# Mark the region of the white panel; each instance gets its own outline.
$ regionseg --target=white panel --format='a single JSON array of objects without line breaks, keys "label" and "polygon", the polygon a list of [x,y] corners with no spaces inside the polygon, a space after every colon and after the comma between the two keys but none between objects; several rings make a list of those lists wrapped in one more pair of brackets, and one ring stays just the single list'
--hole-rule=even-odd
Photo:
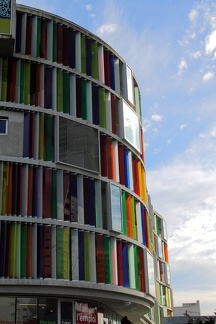
[{"label": "white panel", "polygon": [[104,49],[102,45],[99,45],[98,48],[98,60],[99,76],[99,80],[101,83],[105,83],[105,79],[104,64]]},{"label": "white panel", "polygon": [[117,246],[116,239],[115,237],[111,237],[110,240],[111,248],[111,252],[112,268],[112,284],[117,285],[118,285],[118,276],[117,259]]},{"label": "white panel", "polygon": [[96,282],[96,254],[95,250],[96,252],[95,243],[95,233],[93,232],[91,232],[89,233],[90,237],[90,249],[91,253],[90,262],[90,281],[95,282]]},{"label": "white panel", "polygon": [[112,121],[111,106],[111,94],[110,92],[106,92],[106,129],[111,132],[112,132]]},{"label": "white panel", "polygon": [[115,84],[115,88],[116,92],[120,94],[120,71],[119,60],[120,59],[116,58],[114,60],[114,68]]},{"label": "white panel", "polygon": [[134,255],[134,249],[132,244],[128,243],[128,250],[129,266],[129,278],[130,288],[135,289],[136,287],[135,276],[135,272]]},{"label": "white panel", "polygon": [[74,116],[75,118],[76,116],[76,76],[77,75],[74,74],[70,75],[70,115]]},{"label": "white panel", "polygon": [[133,171],[132,158],[132,154],[130,150],[128,153],[129,166],[129,170],[130,184],[130,189],[133,190],[134,190],[133,175]]},{"label": "white panel", "polygon": [[60,220],[64,220],[63,200],[63,171],[61,170],[57,170],[57,219]]},{"label": "white panel", "polygon": [[126,69],[127,85],[127,94],[128,94],[127,98],[133,105],[134,103],[134,92],[133,77],[131,69],[127,66],[126,65]]},{"label": "white panel", "polygon": [[84,201],[83,184],[83,176],[78,175],[77,178],[77,195],[78,213],[78,223],[80,224],[84,224]]},{"label": "white panel", "polygon": [[71,262],[72,276],[72,280],[79,280],[79,261],[78,244],[78,230],[76,229],[72,229],[71,234]]},{"label": "white panel", "polygon": [[37,16],[33,16],[32,19],[32,33],[31,46],[31,50],[32,56],[35,56],[36,58],[37,50],[37,24],[38,20]]},{"label": "white panel", "polygon": [[51,250],[52,256],[52,275],[51,273],[52,279],[56,279],[57,275],[56,274],[56,251],[57,247],[56,240],[56,226],[52,226],[52,252]]},{"label": "white panel", "polygon": [[144,266],[146,277],[145,275],[146,283],[146,292],[151,295],[155,297],[156,296],[155,277],[156,279],[154,268],[154,262],[153,258],[151,254],[145,250],[144,257],[145,255],[144,262]]}]

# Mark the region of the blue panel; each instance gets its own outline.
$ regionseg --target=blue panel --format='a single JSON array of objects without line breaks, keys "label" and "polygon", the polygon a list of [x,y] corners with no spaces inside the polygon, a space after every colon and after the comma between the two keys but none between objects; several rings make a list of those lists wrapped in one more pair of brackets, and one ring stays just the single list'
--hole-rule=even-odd
[{"label": "blue panel", "polygon": [[7,229],[7,223],[5,222],[1,222],[1,226],[0,247],[0,261],[1,259],[0,266],[0,277],[4,277],[5,276],[5,272],[6,254],[6,247]]},{"label": "blue panel", "polygon": [[93,111],[93,122],[95,125],[99,125],[99,90],[98,86],[94,85],[93,84],[92,91],[92,99],[93,103],[92,101]]},{"label": "blue panel", "polygon": [[110,83],[111,83],[110,85],[113,90],[115,90],[115,79],[114,66],[115,62],[114,64],[114,55],[112,54],[110,54]]},{"label": "blue panel", "polygon": [[129,284],[129,267],[128,252],[128,248],[127,243],[122,242],[124,243],[122,244],[123,248],[123,252],[122,250],[123,254],[123,277],[124,287],[130,287]]},{"label": "blue panel", "polygon": [[129,160],[129,156],[128,158],[129,151],[126,149],[124,149],[124,156],[125,172],[125,186],[128,188],[130,188],[130,175]]},{"label": "blue panel", "polygon": [[86,74],[90,76],[91,76],[91,40],[90,38],[86,38]]},{"label": "blue panel", "polygon": [[141,207],[141,214],[142,230],[142,242],[146,247],[147,245],[147,240],[146,225],[146,215],[145,208],[142,204]]},{"label": "blue panel", "polygon": [[70,178],[70,192],[71,210],[71,222],[78,222],[78,218],[77,203],[77,176],[75,175],[71,175]]},{"label": "blue panel", "polygon": [[69,65],[71,68],[75,68],[76,67],[75,58],[75,31],[70,31],[69,36]]},{"label": "blue panel", "polygon": [[[22,26],[22,14],[17,14],[16,19],[16,53],[20,53],[21,51],[21,42],[22,30],[21,32]],[[23,36],[24,38],[24,35]]]}]

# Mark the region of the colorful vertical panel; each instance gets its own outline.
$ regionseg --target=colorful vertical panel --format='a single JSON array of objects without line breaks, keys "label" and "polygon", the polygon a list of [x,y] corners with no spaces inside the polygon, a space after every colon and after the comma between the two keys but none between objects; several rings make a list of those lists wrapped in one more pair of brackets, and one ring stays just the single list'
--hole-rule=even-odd
[{"label": "colorful vertical panel", "polygon": [[123,245],[122,241],[118,240],[117,243],[117,254],[118,266],[117,264],[118,268],[118,285],[120,286],[124,286],[124,277],[123,264],[123,260],[122,245]]},{"label": "colorful vertical panel", "polygon": [[128,287],[128,288],[130,287],[129,276],[129,266],[128,249],[128,243],[124,242],[122,244],[122,248],[123,264],[123,283],[124,287]]},{"label": "colorful vertical panel", "polygon": [[52,169],[44,168],[43,171],[43,218],[52,218]]},{"label": "colorful vertical panel", "polygon": [[103,236],[99,234],[96,234],[96,238],[95,236],[96,242],[96,260],[97,278],[97,283],[105,283],[104,260],[104,247]]},{"label": "colorful vertical panel", "polygon": [[112,282],[112,264],[111,259],[110,242],[110,237],[106,236],[103,237],[104,249],[104,271],[105,283],[107,284],[111,284]]}]

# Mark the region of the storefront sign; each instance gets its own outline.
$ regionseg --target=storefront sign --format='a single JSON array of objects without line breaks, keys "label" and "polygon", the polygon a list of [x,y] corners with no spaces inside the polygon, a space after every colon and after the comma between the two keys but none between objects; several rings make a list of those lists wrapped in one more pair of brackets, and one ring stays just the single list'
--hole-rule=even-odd
[{"label": "storefront sign", "polygon": [[97,324],[97,313],[96,308],[91,305],[87,303],[76,303],[76,324]]}]

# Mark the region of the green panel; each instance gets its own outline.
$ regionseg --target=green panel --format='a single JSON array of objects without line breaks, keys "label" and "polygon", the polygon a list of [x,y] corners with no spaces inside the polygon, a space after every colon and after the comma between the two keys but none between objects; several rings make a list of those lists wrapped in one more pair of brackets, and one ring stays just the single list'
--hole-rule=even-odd
[{"label": "green panel", "polygon": [[[10,27],[11,19],[1,18],[0,19],[0,33],[5,34],[10,34]],[[1,5],[4,6],[4,4]]]},{"label": "green panel", "polygon": [[56,62],[57,62],[57,23],[54,23],[53,26],[53,61]]},{"label": "green panel", "polygon": [[25,92],[24,103],[28,105],[30,105],[31,101],[30,103],[30,93],[31,77],[30,75],[31,71],[31,66],[30,62],[25,62],[25,72],[24,70],[25,76]]},{"label": "green panel", "polygon": [[41,40],[41,19],[42,18],[38,17],[37,22],[37,37],[36,52],[36,56],[39,57],[40,57]]},{"label": "green panel", "polygon": [[99,79],[99,75],[98,60],[98,44],[96,42],[92,41],[91,45],[92,59],[92,77],[97,80]]},{"label": "green panel", "polygon": [[137,229],[136,222],[135,207],[135,202],[133,196],[131,199],[131,203],[132,219],[132,235],[134,239],[137,239]]},{"label": "green panel", "polygon": [[110,238],[106,236],[104,236],[104,264],[105,282],[107,284],[111,284],[112,282],[112,272],[111,259],[110,242]]},{"label": "green panel", "polygon": [[122,194],[122,207],[123,223],[123,234],[127,236],[127,225],[126,210],[126,194],[124,191]]},{"label": "green panel", "polygon": [[85,74],[86,74],[86,47],[85,36],[83,35],[81,35],[81,72]]},{"label": "green panel", "polygon": [[7,80],[8,64],[8,58],[3,58],[2,69],[2,77],[1,94],[1,99],[2,101],[6,101],[7,99]]},{"label": "green panel", "polygon": [[99,88],[99,112],[100,126],[104,128],[106,128],[106,96],[105,89],[103,88]]},{"label": "green panel", "polygon": [[64,229],[59,227],[57,227],[56,236],[57,236],[56,239],[57,250],[56,253],[56,269],[57,279],[64,279]]},{"label": "green panel", "polygon": [[70,109],[70,86],[69,73],[64,72],[63,75],[63,111],[64,113],[68,113],[69,115]]},{"label": "green panel", "polygon": [[86,89],[87,87],[86,80],[82,80],[81,83],[82,99],[82,119],[86,120],[88,119],[87,112],[87,89]]},{"label": "green panel", "polygon": [[84,258],[85,262],[84,260],[85,268],[85,281],[90,281],[91,277],[90,276],[90,234],[86,232],[84,232]]},{"label": "green panel", "polygon": [[58,70],[57,73],[57,111],[59,112],[63,112],[63,72],[62,70]]},{"label": "green panel", "polygon": [[22,224],[21,227],[21,263],[20,261],[21,269],[21,278],[25,278],[26,276],[26,265],[27,249],[26,250],[27,244],[27,224]]},{"label": "green panel", "polygon": [[52,217],[53,219],[57,219],[57,177],[56,170],[53,170],[52,173]]},{"label": "green panel", "polygon": [[67,226],[67,228],[64,228],[64,243],[63,247],[64,251],[64,279],[70,279],[70,270],[69,272],[70,266],[70,234],[70,230]]},{"label": "green panel", "polygon": [[135,281],[136,289],[139,290],[139,272],[138,257],[138,251],[137,246],[132,247],[134,248],[134,264],[135,268],[134,266],[135,270]]},{"label": "green panel", "polygon": [[23,61],[21,61],[21,65],[20,78],[20,103],[24,103],[25,97],[25,62]]},{"label": "green panel", "polygon": [[46,144],[45,142],[46,157],[46,161],[53,161],[53,117],[50,115],[46,115],[45,120],[45,128],[46,134],[45,138]]}]

